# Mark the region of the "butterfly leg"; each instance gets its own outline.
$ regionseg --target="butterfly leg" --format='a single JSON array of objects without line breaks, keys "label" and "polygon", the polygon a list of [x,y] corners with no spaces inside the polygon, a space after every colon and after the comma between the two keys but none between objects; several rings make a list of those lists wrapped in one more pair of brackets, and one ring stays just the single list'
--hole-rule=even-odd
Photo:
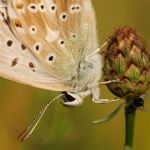
[{"label": "butterfly leg", "polygon": [[86,56],[85,60],[88,62],[93,63],[93,60],[90,59],[93,55],[100,52],[103,53],[102,50],[108,43],[109,42],[105,42],[101,47],[97,49],[87,56]]},{"label": "butterfly leg", "polygon": [[92,101],[96,103],[103,104],[113,102],[120,100],[119,98],[109,99],[99,99],[100,95],[100,91],[99,87],[94,87],[96,88],[92,88],[92,94],[93,96]]},{"label": "butterfly leg", "polygon": [[115,102],[121,100],[119,98],[115,98],[113,99],[93,99],[91,100],[95,103],[103,104],[108,103]]},{"label": "butterfly leg", "polygon": [[112,83],[121,83],[123,82],[119,79],[115,79],[117,80],[111,80],[98,83],[101,85],[104,85]]}]

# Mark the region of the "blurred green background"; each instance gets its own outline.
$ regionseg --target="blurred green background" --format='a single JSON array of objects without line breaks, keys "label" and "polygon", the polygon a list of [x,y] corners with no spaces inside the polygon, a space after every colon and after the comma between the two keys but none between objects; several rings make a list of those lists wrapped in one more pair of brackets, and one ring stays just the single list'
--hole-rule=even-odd
[{"label": "blurred green background", "polygon": [[[111,104],[101,105],[92,103],[90,98],[85,100],[84,105],[80,107],[71,109],[63,107],[59,102],[53,104],[47,112],[32,136],[24,143],[17,142],[17,137],[21,130],[31,121],[33,117],[48,100],[53,98],[59,93],[42,90],[19,84],[0,78],[0,149],[3,150],[72,150],[123,150],[124,138],[124,116],[123,107],[120,112],[114,119],[107,123],[100,125],[93,126],[88,122],[102,117],[111,112],[120,102],[116,102]],[[96,11],[98,32],[99,38],[102,44],[113,31],[117,27],[123,25],[129,25],[133,27],[142,35],[150,48],[150,1],[148,0],[93,0],[93,3]],[[145,112],[139,111],[137,112],[134,150],[150,150],[150,112]],[[114,97],[105,86],[101,86],[101,98],[112,98]],[[149,91],[145,102],[145,106],[150,109],[150,103],[149,98],[150,96]]]}]

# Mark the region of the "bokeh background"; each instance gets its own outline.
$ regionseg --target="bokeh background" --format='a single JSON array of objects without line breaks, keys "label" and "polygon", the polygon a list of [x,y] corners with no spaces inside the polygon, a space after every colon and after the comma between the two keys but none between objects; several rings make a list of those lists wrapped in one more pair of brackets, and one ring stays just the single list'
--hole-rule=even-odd
[{"label": "bokeh background", "polygon": [[[123,150],[124,138],[124,114],[123,107],[120,112],[114,119],[107,123],[100,125],[93,126],[88,122],[102,117],[111,112],[120,102],[110,103],[112,104],[101,105],[92,103],[90,98],[86,99],[83,106],[76,108],[69,109],[62,106],[59,101],[51,106],[29,140],[23,143],[17,142],[17,137],[21,130],[26,127],[33,117],[47,101],[55,97],[59,93],[42,90],[19,84],[0,78],[0,149],[3,150],[78,150]],[[128,25],[134,27],[143,37],[149,46],[150,47],[150,0],[94,0],[92,1],[96,11],[98,33],[101,45],[113,31],[117,26]],[[135,135],[134,150],[150,150],[150,112],[146,112],[138,111],[137,113]],[[106,98],[112,98],[114,97],[105,86],[101,86],[101,97]],[[150,95],[148,90],[145,102],[145,107],[150,108]]]}]

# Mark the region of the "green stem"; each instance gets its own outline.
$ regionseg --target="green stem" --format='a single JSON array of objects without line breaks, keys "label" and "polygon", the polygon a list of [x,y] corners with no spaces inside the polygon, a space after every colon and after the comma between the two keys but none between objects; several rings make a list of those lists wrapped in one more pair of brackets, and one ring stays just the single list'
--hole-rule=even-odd
[{"label": "green stem", "polygon": [[134,135],[135,122],[136,112],[137,111],[129,112],[130,107],[129,106],[131,105],[125,107],[125,130],[126,128],[125,134],[126,132],[125,139],[125,150],[133,150]]}]

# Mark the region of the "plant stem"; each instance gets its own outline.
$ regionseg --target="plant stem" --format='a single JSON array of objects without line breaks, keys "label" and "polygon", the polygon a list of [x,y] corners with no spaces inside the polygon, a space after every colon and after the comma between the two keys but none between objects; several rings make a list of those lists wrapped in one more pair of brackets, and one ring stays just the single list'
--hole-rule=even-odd
[{"label": "plant stem", "polygon": [[134,111],[130,112],[130,105],[129,105],[125,107],[125,130],[126,128],[125,133],[125,150],[133,150],[134,135],[135,122],[136,112],[137,111]]}]

